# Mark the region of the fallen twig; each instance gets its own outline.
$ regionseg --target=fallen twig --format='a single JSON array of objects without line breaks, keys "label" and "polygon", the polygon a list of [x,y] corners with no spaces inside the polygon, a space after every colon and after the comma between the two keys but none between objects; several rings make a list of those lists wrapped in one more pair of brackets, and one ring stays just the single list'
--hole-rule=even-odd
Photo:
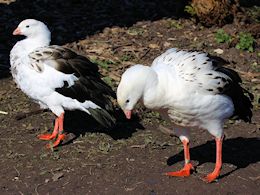
[{"label": "fallen twig", "polygon": [[142,149],[146,147],[146,145],[144,144],[140,145],[133,145],[129,147],[134,148],[142,148]]},{"label": "fallen twig", "polygon": [[246,72],[237,70],[237,72],[238,72],[243,75],[245,76],[243,77],[249,78],[253,78],[260,77],[260,73]]},{"label": "fallen twig", "polygon": [[37,185],[34,190],[35,190],[36,195],[39,195],[38,188],[46,183],[39,183],[41,184],[37,184]]},{"label": "fallen twig", "polygon": [[20,175],[20,173],[16,167],[14,167],[14,168],[17,173],[17,177],[21,176]]},{"label": "fallen twig", "polygon": [[139,185],[145,182],[142,181],[140,182],[138,182],[133,185],[133,187],[128,187],[124,186],[125,191],[131,191],[135,190],[138,186]]},{"label": "fallen twig", "polygon": [[0,110],[0,114],[2,114],[7,115],[8,113],[9,112],[1,111]]},{"label": "fallen twig", "polygon": [[258,177],[250,177],[248,178],[254,181],[256,181],[260,179],[260,176],[256,176]]},{"label": "fallen twig", "polygon": [[33,110],[25,113],[18,113],[15,117],[16,120],[20,120],[36,114],[39,114],[46,111],[47,110],[39,109],[35,109],[37,110]]},{"label": "fallen twig", "polygon": [[128,44],[124,44],[112,46],[112,50],[115,50],[121,47],[130,46],[133,44],[131,43],[126,43]]},{"label": "fallen twig", "polygon": [[173,132],[175,131],[161,125],[158,126],[160,127],[158,127],[160,131],[168,135],[172,136],[176,136],[175,132]]},{"label": "fallen twig", "polygon": [[142,59],[149,53],[151,49],[149,47],[144,54],[139,58]]}]

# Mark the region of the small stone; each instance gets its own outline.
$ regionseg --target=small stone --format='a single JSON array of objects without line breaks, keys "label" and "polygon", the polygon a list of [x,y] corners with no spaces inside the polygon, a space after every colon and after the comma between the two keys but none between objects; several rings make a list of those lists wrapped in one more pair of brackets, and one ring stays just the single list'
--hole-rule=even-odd
[{"label": "small stone", "polygon": [[164,44],[164,48],[165,46],[166,48],[171,46],[171,43],[167,42],[165,42]]},{"label": "small stone", "polygon": [[16,181],[19,180],[19,177],[15,176],[17,177],[14,177],[15,182]]},{"label": "small stone", "polygon": [[223,54],[224,51],[222,49],[218,48],[219,49],[215,49],[214,52],[218,54]]},{"label": "small stone", "polygon": [[159,45],[157,44],[152,44],[154,43],[150,44],[149,43],[149,47],[153,49],[159,48]]},{"label": "small stone", "polygon": [[52,178],[53,181],[57,181],[64,176],[64,173],[60,172],[56,173],[55,173]]},{"label": "small stone", "polygon": [[174,38],[169,38],[166,40],[170,41],[174,41],[178,39]]}]

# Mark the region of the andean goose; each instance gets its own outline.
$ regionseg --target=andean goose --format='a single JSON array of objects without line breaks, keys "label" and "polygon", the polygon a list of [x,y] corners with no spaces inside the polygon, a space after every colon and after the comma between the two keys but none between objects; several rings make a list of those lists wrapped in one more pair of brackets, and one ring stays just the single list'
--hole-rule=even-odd
[{"label": "andean goose", "polygon": [[14,79],[20,89],[43,108],[48,108],[57,116],[55,123],[54,129],[52,134],[47,134],[39,135],[39,139],[44,140],[51,140],[57,138],[52,147],[58,146],[65,136],[63,130],[64,110],[81,110],[91,115],[102,125],[106,127],[112,126],[115,121],[113,114],[113,106],[109,98],[115,95],[111,88],[101,80],[97,65],[94,64],[85,57],[78,54],[67,48],[55,45],[49,46],[51,39],[51,33],[45,24],[39,21],[32,19],[26,19],[20,23],[13,33],[13,35],[23,35],[27,38],[17,42],[10,52],[10,56],[11,72]]},{"label": "andean goose", "polygon": [[193,167],[190,162],[189,143],[189,129],[182,127],[197,127],[205,129],[216,138],[216,162],[214,171],[205,178],[207,182],[212,182],[219,176],[222,164],[222,153],[223,125],[224,121],[230,117],[235,115],[247,122],[251,120],[252,114],[252,105],[250,99],[244,95],[244,92],[253,98],[252,95],[240,86],[241,79],[235,71],[217,65],[204,53],[179,50],[173,48],[168,50],[154,60],[151,67],[140,65],[136,65],[131,67],[124,72],[117,90],[117,99],[127,118],[131,118],[131,113],[139,99],[147,108],[159,111],[162,116],[181,127],[175,130],[183,144],[184,148],[185,164],[184,168],[180,171],[166,173],[170,176],[189,176]]}]

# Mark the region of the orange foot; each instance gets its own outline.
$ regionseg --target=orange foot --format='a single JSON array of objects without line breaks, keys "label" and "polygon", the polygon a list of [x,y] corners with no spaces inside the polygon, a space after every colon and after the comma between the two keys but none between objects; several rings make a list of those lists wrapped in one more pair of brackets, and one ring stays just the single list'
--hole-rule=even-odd
[{"label": "orange foot", "polygon": [[169,172],[165,174],[168,176],[183,177],[191,176],[190,175],[191,170],[194,170],[194,168],[191,163],[187,163],[189,164],[185,164],[184,168],[179,171],[173,172]]},{"label": "orange foot", "polygon": [[48,149],[56,147],[65,139],[65,134],[59,134],[56,140],[53,144],[47,144],[46,146]]},{"label": "orange foot", "polygon": [[54,139],[57,135],[53,134],[43,134],[36,136],[39,138],[37,139],[44,140],[50,140]]},{"label": "orange foot", "polygon": [[216,179],[219,175],[221,173],[217,172],[213,172],[209,174],[204,178],[204,182],[205,181],[208,183],[210,183],[216,180]]}]

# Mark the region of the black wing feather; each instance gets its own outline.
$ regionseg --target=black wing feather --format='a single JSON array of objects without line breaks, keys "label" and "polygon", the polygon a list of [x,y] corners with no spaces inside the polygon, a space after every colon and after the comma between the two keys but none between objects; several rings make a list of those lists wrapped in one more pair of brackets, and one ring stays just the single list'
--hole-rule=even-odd
[{"label": "black wing feather", "polygon": [[[31,59],[36,63],[41,61],[53,67],[59,71],[68,74],[74,74],[78,79],[72,86],[68,86],[68,84],[65,80],[63,87],[57,88],[56,87],[55,91],[65,96],[69,97],[73,99],[77,99],[79,102],[83,102],[87,100],[91,101],[101,107],[103,109],[88,109],[92,116],[102,125],[106,127],[111,127],[115,123],[114,110],[113,105],[110,98],[115,98],[116,96],[113,90],[101,79],[101,75],[98,71],[98,66],[85,57],[78,54],[67,48],[62,47],[54,45],[47,47],[41,48],[34,52],[30,54]],[[41,67],[40,63],[38,67]]]},{"label": "black wing feather", "polygon": [[231,69],[224,67],[217,67],[215,70],[219,72],[223,73],[230,77],[232,81],[229,84],[229,85],[223,93],[231,98],[233,102],[235,110],[233,116],[246,122],[251,122],[252,114],[252,110],[253,106],[251,102],[254,98],[253,94],[248,91],[241,86],[240,84],[242,81],[238,73],[235,71]]},{"label": "black wing feather", "polygon": [[251,122],[252,114],[252,109],[253,107],[252,102],[254,98],[253,94],[248,91],[241,86],[242,80],[238,73],[235,71],[229,68],[222,66],[230,63],[222,58],[216,56],[212,56],[208,54],[208,56],[212,61],[213,66],[215,71],[220,72],[228,76],[231,80],[228,80],[228,83],[227,81],[223,91],[222,90],[222,94],[229,96],[232,100],[234,105],[234,109],[235,109],[232,117],[236,119],[241,119],[245,121],[246,122]]}]

